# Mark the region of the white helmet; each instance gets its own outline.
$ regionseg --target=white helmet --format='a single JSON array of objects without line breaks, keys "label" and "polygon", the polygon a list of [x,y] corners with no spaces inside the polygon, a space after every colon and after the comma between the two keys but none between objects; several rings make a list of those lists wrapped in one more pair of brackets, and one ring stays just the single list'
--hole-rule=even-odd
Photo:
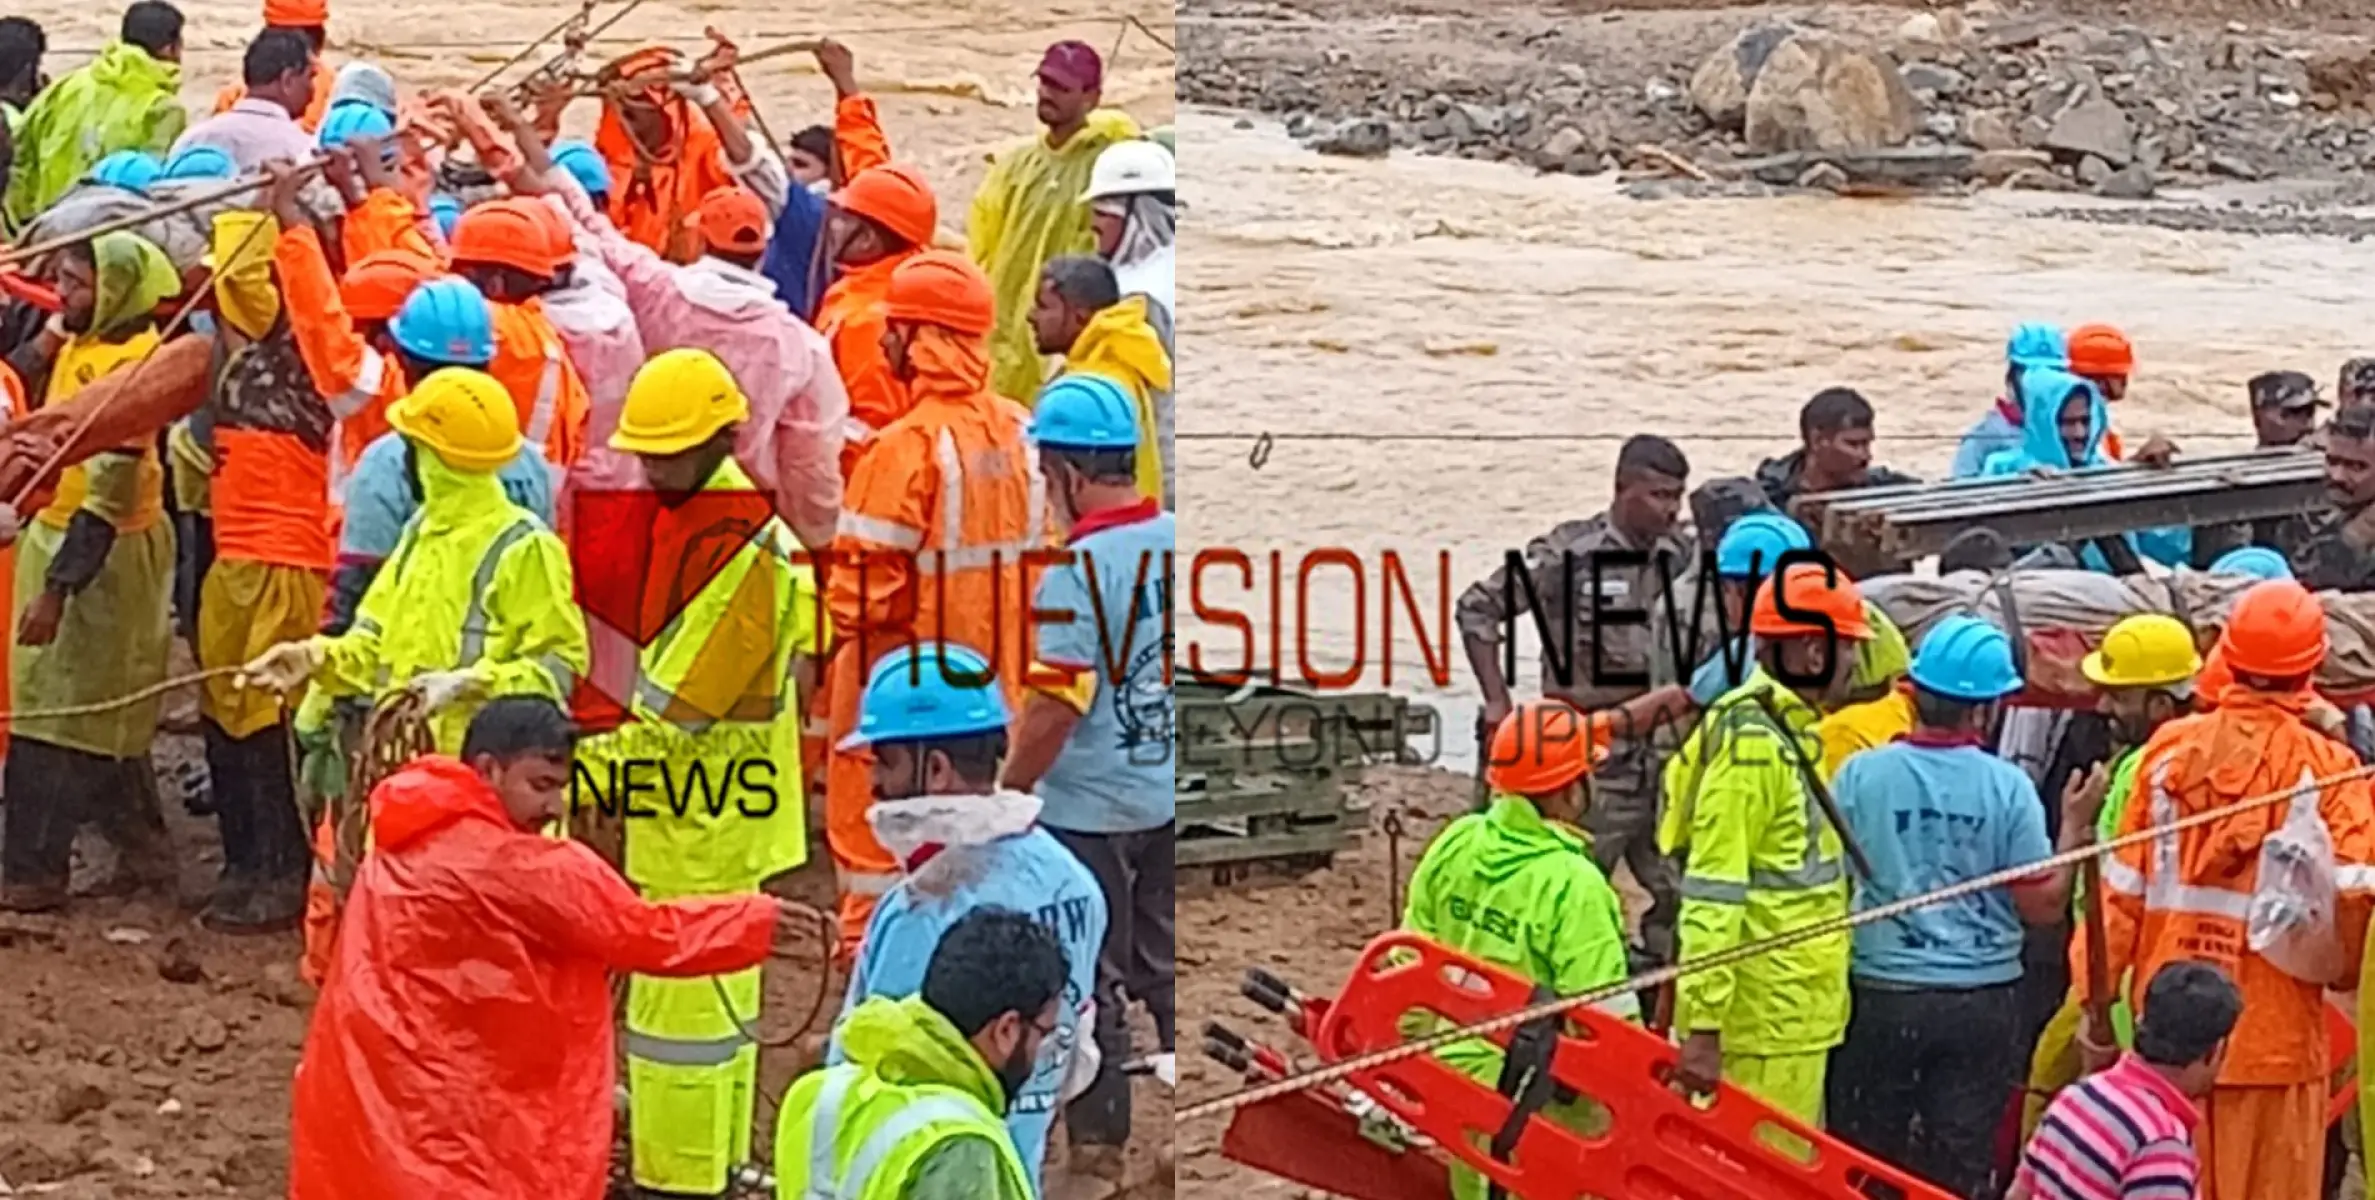
[{"label": "white helmet", "polygon": [[1081,199],[1085,201],[1142,193],[1172,191],[1177,187],[1174,155],[1158,143],[1148,140],[1129,140],[1115,143],[1104,150],[1094,164],[1089,188]]}]

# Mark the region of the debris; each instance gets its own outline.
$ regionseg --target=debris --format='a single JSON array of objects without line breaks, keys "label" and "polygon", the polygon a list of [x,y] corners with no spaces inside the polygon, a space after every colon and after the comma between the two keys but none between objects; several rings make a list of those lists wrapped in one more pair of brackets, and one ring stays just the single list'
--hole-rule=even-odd
[{"label": "debris", "polygon": [[173,1116],[181,1114],[184,1110],[182,1102],[175,1098],[168,1097],[158,1105],[156,1112],[162,1116]]},{"label": "debris", "polygon": [[1900,75],[1907,87],[1917,93],[1925,93],[1933,97],[1952,97],[1962,95],[1970,86],[1970,79],[1963,72],[1936,64],[1923,62],[1908,64],[1900,68]]},{"label": "debris", "polygon": [[2001,151],[2014,149],[2020,144],[2011,127],[2001,113],[1985,110],[1973,110],[1962,121],[1962,138],[1982,151]]},{"label": "debris", "polygon": [[49,1119],[58,1124],[70,1124],[83,1115],[103,1110],[112,1099],[106,1089],[86,1079],[59,1084],[53,1093],[50,1108]]},{"label": "debris", "polygon": [[1646,158],[1662,164],[1697,181],[1706,182],[1711,180],[1709,173],[1687,159],[1664,147],[1653,144],[1642,144],[1632,147],[1632,153],[1639,158]]},{"label": "debris", "polygon": [[1989,28],[1985,41],[1986,49],[1999,52],[2022,49],[2034,45],[2050,33],[2058,30],[2060,21],[2050,18],[2032,18],[2004,22]]},{"label": "debris", "polygon": [[170,982],[181,984],[195,984],[203,982],[207,975],[198,961],[186,939],[176,936],[168,939],[160,951],[158,970],[159,976]]},{"label": "debris", "polygon": [[208,1014],[200,1013],[190,1020],[187,1032],[187,1040],[191,1047],[202,1052],[212,1052],[220,1050],[229,1043],[229,1031],[221,1021]]},{"label": "debris", "polygon": [[1798,33],[1797,27],[1785,22],[1766,22],[1750,26],[1701,62],[1689,80],[1689,93],[1694,107],[1718,128],[1737,131],[1744,125],[1749,93],[1773,50]]},{"label": "debris", "polygon": [[2135,200],[2150,199],[2156,194],[2156,182],[2152,170],[2140,162],[2110,174],[2095,185],[2095,193],[2106,198]]},{"label": "debris", "polygon": [[1971,163],[1972,174],[1988,183],[2001,183],[2025,171],[2045,171],[2051,168],[2050,156],[2042,151],[2018,149],[1984,151],[1974,156]]},{"label": "debris", "polygon": [[113,944],[135,946],[144,944],[152,939],[153,935],[149,930],[128,926],[111,927],[102,934],[106,941]]},{"label": "debris", "polygon": [[1917,129],[1917,104],[1892,61],[1877,51],[1864,49],[1827,34],[1803,33],[1773,49],[1749,94],[1744,133],[1750,150],[1767,154],[1793,150],[1862,150],[1903,144]]},{"label": "debris", "polygon": [[2090,154],[2080,160],[2075,173],[2079,182],[2090,187],[2101,183],[2112,174],[2112,167],[2099,157]]},{"label": "debris", "polygon": [[2099,93],[2095,93],[2065,110],[2054,120],[2044,142],[2046,148],[2078,157],[2093,155],[2116,167],[2124,166],[2133,160],[2133,129],[2128,117],[2118,105]]},{"label": "debris", "polygon": [[1832,162],[1820,161],[1810,167],[1795,180],[1795,186],[1806,189],[1819,189],[1836,191],[1848,185],[1849,179],[1845,172]]},{"label": "debris", "polygon": [[2209,157],[2208,166],[2211,173],[2242,180],[2258,180],[2263,174],[2247,160],[2232,154],[2216,154]]}]

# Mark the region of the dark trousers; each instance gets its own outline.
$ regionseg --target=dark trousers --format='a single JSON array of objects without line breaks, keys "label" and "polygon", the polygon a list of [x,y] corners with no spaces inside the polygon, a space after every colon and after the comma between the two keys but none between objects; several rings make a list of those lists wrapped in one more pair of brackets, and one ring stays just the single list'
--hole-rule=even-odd
[{"label": "dark trousers", "polygon": [[1095,1083],[1069,1106],[1064,1117],[1073,1141],[1083,1144],[1122,1146],[1131,1133],[1130,1084],[1119,1069],[1132,1053],[1126,1006],[1131,998],[1145,1005],[1156,1026],[1162,1051],[1174,1051],[1176,1031],[1175,976],[1175,823],[1154,829],[1120,834],[1095,834],[1050,830],[1097,878],[1106,901],[1108,920],[1098,967],[1096,1038],[1102,1060]]},{"label": "dark trousers", "polygon": [[70,879],[72,842],[82,824],[94,824],[122,855],[118,870],[142,879],[171,868],[172,851],[161,813],[153,770],[149,758],[112,758],[63,747],[18,735],[11,740],[3,768],[7,802],[0,806],[0,885],[64,889]]},{"label": "dark trousers", "polygon": [[1979,1200],[1994,1195],[1994,1143],[2010,1092],[2026,1063],[2013,1053],[2018,1021],[2017,984],[1963,990],[1886,990],[1855,982],[1846,1039],[1832,1054],[1826,1079],[1826,1115],[1830,1131],[1858,1147],[1919,1175],[1958,1197]]},{"label": "dark trousers", "polygon": [[226,874],[278,880],[308,871],[310,855],[302,819],[297,811],[289,736],[284,725],[277,724],[247,737],[234,739],[211,719],[203,723],[211,790],[219,823]]}]

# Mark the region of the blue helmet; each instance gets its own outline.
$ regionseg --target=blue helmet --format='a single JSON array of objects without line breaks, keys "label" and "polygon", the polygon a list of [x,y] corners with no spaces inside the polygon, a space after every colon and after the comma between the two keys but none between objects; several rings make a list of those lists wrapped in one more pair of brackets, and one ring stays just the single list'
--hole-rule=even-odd
[{"label": "blue helmet", "polygon": [[96,163],[86,177],[88,181],[144,194],[163,169],[162,164],[152,156],[138,151],[120,150],[109,154]]},{"label": "blue helmet", "polygon": [[1910,670],[1911,680],[1919,689],[1954,700],[1976,703],[1998,700],[2021,690],[2025,683],[2017,666],[2010,638],[1994,625],[1976,616],[1958,614],[1942,620],[1923,637]]},{"label": "blue helmet", "polygon": [[429,200],[429,211],[443,238],[450,240],[463,209],[458,199],[445,193],[433,193]]},{"label": "blue helmet", "polygon": [[2257,546],[2246,546],[2228,552],[2217,559],[2209,569],[2212,574],[2247,576],[2263,581],[2291,580],[2294,576],[2285,557],[2275,550]]},{"label": "blue helmet", "polygon": [[550,157],[553,163],[571,175],[589,196],[604,196],[611,192],[613,183],[608,164],[590,144],[582,140],[570,139],[557,142],[550,148]]},{"label": "blue helmet", "polygon": [[490,308],[480,291],[464,279],[446,277],[423,282],[410,293],[390,324],[390,334],[401,349],[416,358],[440,364],[483,368],[492,361],[495,349]]},{"label": "blue helmet", "polygon": [[317,136],[318,145],[325,150],[341,147],[354,137],[361,136],[383,139],[393,135],[394,125],[389,116],[367,101],[349,100],[332,105],[322,119]]},{"label": "blue helmet", "polygon": [[192,146],[175,153],[165,162],[160,178],[167,180],[200,179],[233,179],[237,173],[236,164],[228,153],[210,146]]},{"label": "blue helmet", "polygon": [[2007,343],[2006,358],[2012,367],[2026,368],[2041,367],[2067,368],[2067,336],[2060,327],[2042,322],[2024,322],[2015,328]]},{"label": "blue helmet", "polygon": [[1038,393],[1028,434],[1036,445],[1060,449],[1085,450],[1133,450],[1140,444],[1133,398],[1111,379],[1091,374],[1066,374],[1049,383]]},{"label": "blue helmet", "polygon": [[944,643],[909,646],[887,657],[874,668],[862,693],[857,729],[840,743],[845,750],[882,742],[903,743],[976,735],[1007,729],[1010,713],[987,660],[970,648]]},{"label": "blue helmet", "polygon": [[1719,541],[1716,552],[1718,576],[1725,579],[1744,580],[1773,574],[1784,552],[1812,550],[1813,544],[1808,532],[1795,520],[1775,512],[1759,511],[1742,515],[1728,527]]}]

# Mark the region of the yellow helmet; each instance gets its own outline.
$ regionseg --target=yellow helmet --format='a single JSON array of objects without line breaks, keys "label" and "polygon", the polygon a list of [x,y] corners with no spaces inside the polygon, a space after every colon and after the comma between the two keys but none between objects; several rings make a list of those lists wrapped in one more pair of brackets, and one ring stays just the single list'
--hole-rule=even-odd
[{"label": "yellow helmet", "polygon": [[2203,666],[2191,631],[2185,624],[2171,616],[2151,612],[2122,618],[2107,631],[2098,649],[2086,655],[2080,664],[2083,675],[2099,687],[2113,688],[2170,687],[2191,681]]},{"label": "yellow helmet", "polygon": [[635,375],[624,403],[619,426],[607,441],[610,449],[639,455],[662,456],[679,454],[697,448],[726,427],[749,418],[750,403],[730,371],[714,354],[702,349],[682,348],[665,351],[646,362]]},{"label": "yellow helmet", "polygon": [[518,414],[512,397],[498,381],[480,370],[447,366],[428,375],[407,395],[388,408],[388,420],[394,430],[432,452],[454,470],[480,474],[494,473],[509,464],[519,453],[522,443]]}]

